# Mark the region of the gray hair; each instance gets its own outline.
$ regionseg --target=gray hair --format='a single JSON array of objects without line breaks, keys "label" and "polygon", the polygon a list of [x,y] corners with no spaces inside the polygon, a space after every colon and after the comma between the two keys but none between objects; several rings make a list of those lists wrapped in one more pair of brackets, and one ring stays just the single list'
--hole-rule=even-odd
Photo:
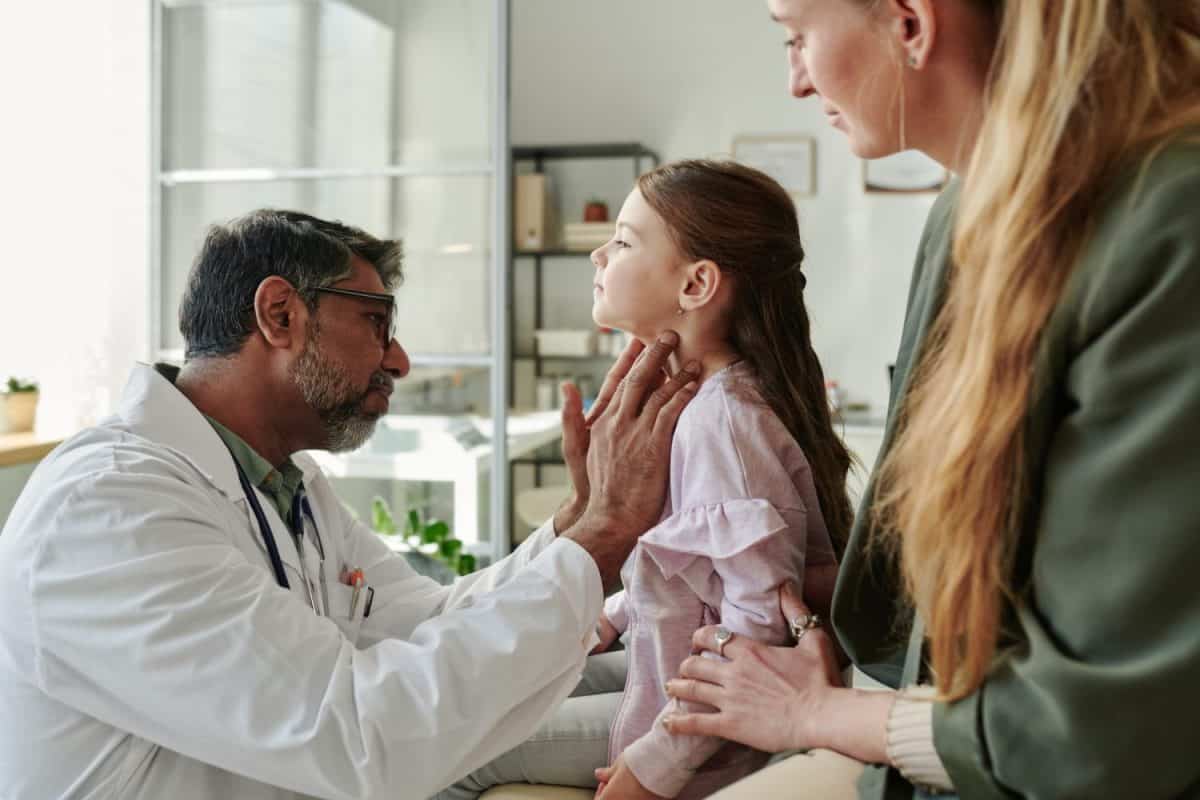
[{"label": "gray hair", "polygon": [[179,311],[179,326],[185,342],[185,360],[235,355],[255,329],[254,295],[261,281],[272,276],[282,277],[296,288],[310,309],[316,309],[319,295],[314,291],[350,276],[352,256],[358,256],[374,267],[388,291],[393,291],[402,281],[402,246],[399,240],[379,239],[358,228],[295,211],[260,209],[228,222],[211,226],[191,269]]}]

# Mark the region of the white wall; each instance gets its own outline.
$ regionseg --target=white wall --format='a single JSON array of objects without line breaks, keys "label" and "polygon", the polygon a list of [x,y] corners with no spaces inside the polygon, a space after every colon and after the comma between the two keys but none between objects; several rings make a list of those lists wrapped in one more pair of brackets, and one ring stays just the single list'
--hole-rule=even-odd
[{"label": "white wall", "polygon": [[46,432],[72,430],[111,408],[133,361],[148,354],[147,219],[149,167],[149,3],[123,0],[69,4],[37,3],[11,4],[0,13],[0,96],[4,97],[4,125],[0,127],[0,174],[5,175],[0,205],[4,260],[0,281],[0,380],[12,373],[38,378],[43,386],[38,428]]},{"label": "white wall", "polygon": [[[803,133],[817,137],[818,193],[798,202],[807,251],[808,301],[816,345],[828,377],[838,379],[853,399],[870,401],[874,415],[882,415],[887,399],[886,366],[895,356],[914,253],[933,195],[901,196],[866,195],[861,188],[861,162],[851,156],[841,133],[827,126],[817,100],[797,101],[788,94],[783,30],[770,21],[765,3],[718,0],[608,0],[602,4],[579,0],[513,0],[512,43],[512,136],[515,144],[641,141],[667,159],[728,154],[734,137],[743,134]],[[591,269],[583,259],[553,264],[557,270],[547,289],[556,324],[589,325]],[[617,183],[628,188],[632,176],[621,164]],[[614,216],[624,190],[609,190]],[[571,218],[579,213],[575,196],[563,211]],[[518,292],[517,308],[530,301]]]}]

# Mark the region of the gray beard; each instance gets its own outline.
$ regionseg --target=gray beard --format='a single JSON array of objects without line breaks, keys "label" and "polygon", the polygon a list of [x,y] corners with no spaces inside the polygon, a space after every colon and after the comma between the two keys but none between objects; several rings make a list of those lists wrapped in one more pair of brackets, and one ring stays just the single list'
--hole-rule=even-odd
[{"label": "gray beard", "polygon": [[[360,392],[356,390],[350,378],[342,367],[324,356],[319,346],[319,327],[314,319],[310,318],[312,323],[303,350],[291,368],[291,377],[306,403],[317,413],[323,424],[326,435],[325,449],[332,452],[344,452],[357,449],[367,442],[374,432],[380,416],[363,411],[363,402],[370,388]],[[390,380],[384,373],[372,377],[372,386],[380,376],[385,381]]]}]

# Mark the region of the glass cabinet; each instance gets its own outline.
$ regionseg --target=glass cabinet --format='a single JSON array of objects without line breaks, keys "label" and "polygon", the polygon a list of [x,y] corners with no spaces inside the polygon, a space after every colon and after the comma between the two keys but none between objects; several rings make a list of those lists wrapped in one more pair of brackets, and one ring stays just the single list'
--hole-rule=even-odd
[{"label": "glass cabinet", "polygon": [[[398,516],[413,508],[447,520],[469,549],[489,559],[509,552],[509,445],[508,382],[509,146],[508,142],[508,0],[154,0],[152,282],[153,336],[160,358],[183,359],[176,315],[186,275],[209,224],[264,207],[291,208],[347,222],[380,236],[404,239],[406,281],[397,291],[398,337],[412,357],[413,373],[398,383],[390,414],[361,453],[330,457],[325,467],[338,477],[338,492],[364,520],[375,494],[389,500]],[[389,458],[405,462],[405,469],[379,466]],[[467,483],[477,492],[471,503],[464,498]]]}]

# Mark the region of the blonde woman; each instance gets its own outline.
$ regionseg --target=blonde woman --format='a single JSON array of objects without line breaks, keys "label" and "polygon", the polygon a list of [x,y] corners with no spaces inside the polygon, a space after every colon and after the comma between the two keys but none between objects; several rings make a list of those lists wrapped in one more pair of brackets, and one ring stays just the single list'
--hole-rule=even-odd
[{"label": "blonde woman", "polygon": [[[941,162],[957,176],[933,209],[920,248],[896,370],[884,451],[851,536],[834,598],[833,632],[859,669],[898,690],[874,693],[842,688],[833,664],[831,640],[790,592],[781,600],[801,639],[795,647],[767,647],[737,636],[722,648],[729,662],[691,657],[667,689],[674,697],[710,704],[716,713],[677,716],[667,726],[675,733],[721,736],[767,750],[809,749],[723,791],[719,798],[913,797],[940,792],[970,798],[1200,798],[1200,761],[1193,736],[1200,719],[1200,482],[1200,1],[1179,0],[768,0],[772,16],[787,30],[792,94],[817,97],[858,156],[872,158],[915,147]],[[713,627],[696,633],[697,647],[715,650]]]}]

